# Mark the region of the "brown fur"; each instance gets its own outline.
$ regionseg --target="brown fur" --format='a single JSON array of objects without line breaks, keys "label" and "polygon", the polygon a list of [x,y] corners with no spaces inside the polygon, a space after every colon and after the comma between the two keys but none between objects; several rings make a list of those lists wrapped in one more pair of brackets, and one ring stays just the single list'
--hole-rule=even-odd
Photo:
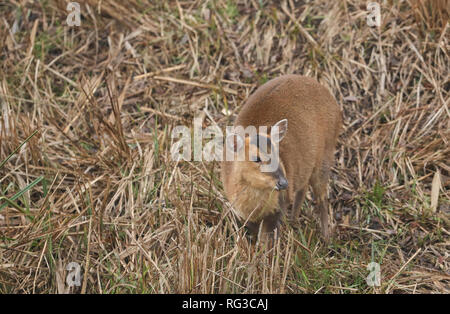
[{"label": "brown fur", "polygon": [[[248,99],[238,115],[234,125],[246,127],[252,125],[256,127],[263,126],[271,126],[283,119],[288,119],[288,127],[286,135],[279,144],[281,163],[284,167],[289,186],[287,190],[287,200],[284,205],[292,205],[293,218],[297,218],[309,184],[311,184],[321,217],[322,231],[325,240],[329,237],[327,197],[326,193],[330,169],[333,163],[336,140],[342,125],[340,109],[331,93],[324,87],[312,78],[296,75],[284,75],[268,82],[260,87]],[[272,217],[279,217],[280,207],[278,194],[283,192],[273,189],[275,179],[270,174],[259,171],[258,165],[249,161],[236,161],[230,162],[224,161],[222,168],[222,179],[224,183],[225,192],[236,212],[241,218],[255,224],[263,223],[263,230],[268,232],[273,230],[275,224]],[[265,223],[265,217],[272,222]]]}]

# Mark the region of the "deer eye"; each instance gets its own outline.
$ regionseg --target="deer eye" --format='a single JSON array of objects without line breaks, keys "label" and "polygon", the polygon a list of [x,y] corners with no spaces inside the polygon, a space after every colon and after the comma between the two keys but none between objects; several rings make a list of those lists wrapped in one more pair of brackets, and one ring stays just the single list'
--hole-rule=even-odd
[{"label": "deer eye", "polygon": [[258,156],[257,155],[255,162],[260,163],[261,161],[260,157]]}]

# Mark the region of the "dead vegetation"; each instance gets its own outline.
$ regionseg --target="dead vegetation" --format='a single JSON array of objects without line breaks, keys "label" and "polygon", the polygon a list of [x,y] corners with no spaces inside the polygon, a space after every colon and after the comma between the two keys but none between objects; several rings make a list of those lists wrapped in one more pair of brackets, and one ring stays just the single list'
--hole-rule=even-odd
[{"label": "dead vegetation", "polygon": [[[82,13],[81,26],[66,26],[66,1],[7,0],[0,5],[0,163],[0,215],[0,293],[353,293],[449,293],[450,137],[448,35],[448,1],[389,1],[381,5],[382,23],[380,28],[367,27],[365,1],[232,1],[222,0],[192,1],[80,1]],[[202,117],[204,126],[230,124],[243,101],[258,85],[282,73],[297,73],[315,77],[333,92],[344,113],[345,132],[341,135],[329,193],[338,231],[328,248],[320,241],[318,223],[304,215],[298,225],[283,225],[280,241],[270,251],[260,244],[252,245],[237,224],[223,195],[216,162],[173,162],[170,157],[171,131],[175,125],[191,125],[194,117]],[[67,264],[77,262],[82,270],[80,287],[67,288]],[[366,283],[370,261],[381,263],[381,287],[369,287]],[[302,211],[310,211],[312,201],[309,197]]]}]

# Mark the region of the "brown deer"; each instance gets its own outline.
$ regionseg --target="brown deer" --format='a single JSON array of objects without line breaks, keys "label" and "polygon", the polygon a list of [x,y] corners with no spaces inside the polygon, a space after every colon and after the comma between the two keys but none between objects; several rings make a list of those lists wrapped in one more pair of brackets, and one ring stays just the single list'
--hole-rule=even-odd
[{"label": "brown deer", "polygon": [[[236,214],[241,218],[252,233],[258,233],[260,226],[263,233],[269,233],[278,228],[282,213],[286,211],[288,206],[292,207],[291,217],[298,220],[299,211],[304,199],[308,186],[311,185],[320,213],[322,235],[327,242],[330,234],[327,195],[327,188],[330,170],[333,164],[335,147],[342,123],[340,108],[329,91],[312,78],[296,75],[284,75],[268,82],[257,89],[248,99],[235,120],[234,126],[245,128],[253,126],[258,130],[265,126],[268,130],[252,135],[237,132],[227,133],[225,152],[230,153],[235,158],[230,161],[225,160],[222,165],[222,178],[225,192]],[[263,171],[263,166],[268,166],[269,162],[276,165],[269,171]],[[236,160],[236,154],[244,152],[244,159]]]}]

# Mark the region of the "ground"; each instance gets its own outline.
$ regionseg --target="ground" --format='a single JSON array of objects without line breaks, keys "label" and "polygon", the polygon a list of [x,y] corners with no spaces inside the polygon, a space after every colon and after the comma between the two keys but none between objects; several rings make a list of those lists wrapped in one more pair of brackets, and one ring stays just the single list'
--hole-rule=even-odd
[{"label": "ground", "polygon": [[[42,1],[8,0],[0,5],[0,293],[449,293],[450,134],[448,0],[380,1],[381,26],[368,26],[366,1],[271,1],[265,0],[145,1],[79,0],[81,12],[80,26],[73,25],[66,1]],[[265,81],[288,72],[314,77],[331,91],[343,111],[344,129],[339,139],[329,191],[330,204],[337,230],[328,246],[320,238],[319,219],[306,215],[314,209],[314,199],[308,194],[299,223],[284,223],[274,248],[250,241],[244,229],[240,228],[223,193],[219,162],[175,162],[170,155],[172,129],[179,125],[192,126],[194,117],[201,117],[204,126],[229,126],[247,97]],[[380,264],[380,286],[367,285],[371,261]]]}]

